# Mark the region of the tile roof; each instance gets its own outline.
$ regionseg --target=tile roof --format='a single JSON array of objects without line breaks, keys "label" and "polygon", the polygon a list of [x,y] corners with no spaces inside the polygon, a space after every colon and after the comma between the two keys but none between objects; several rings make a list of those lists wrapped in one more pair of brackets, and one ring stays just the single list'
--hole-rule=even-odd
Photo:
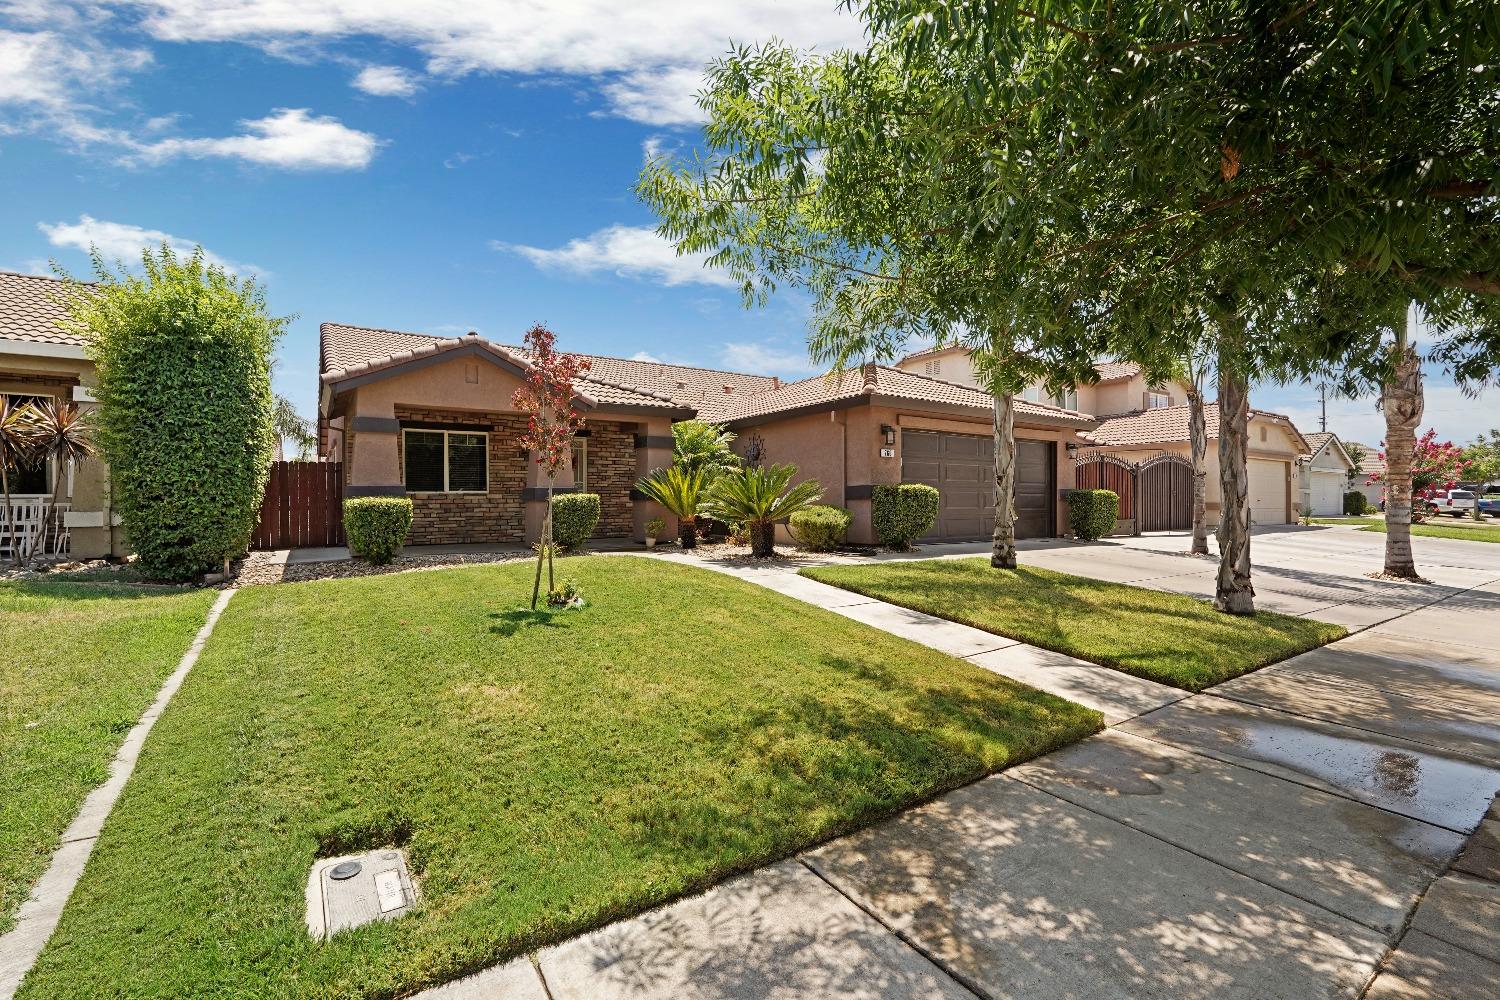
[{"label": "tile roof", "polygon": [[0,340],[83,347],[83,337],[65,331],[58,325],[67,315],[61,296],[67,294],[68,284],[55,278],[0,271]]},{"label": "tile roof", "polygon": [[[702,419],[717,422],[754,420],[792,411],[819,408],[864,395],[891,401],[992,412],[993,397],[974,389],[885,366],[868,365],[844,372],[838,379],[820,376],[785,384],[775,377],[596,355],[582,355],[591,361],[591,370],[580,382],[581,394],[603,404],[654,405],[692,410]],[[441,338],[425,334],[325,323],[320,328],[320,365],[322,382],[328,384],[393,367],[409,361],[468,346],[479,347],[515,364],[527,364],[527,352],[521,347],[493,344],[481,337]],[[1018,417],[1066,426],[1089,427],[1095,422],[1091,415],[1018,398],[1015,402]]]},{"label": "tile roof", "polygon": [[[1179,405],[1144,410],[1106,419],[1095,428],[1080,435],[1086,440],[1097,445],[1118,447],[1143,446],[1188,442],[1190,405]],[[1307,454],[1306,440],[1287,416],[1253,408],[1249,415],[1284,425],[1295,441],[1303,446],[1298,454]],[[1215,440],[1218,435],[1220,415],[1218,403],[1207,403],[1205,407],[1205,421],[1208,440]]]},{"label": "tile roof", "polygon": [[[883,402],[927,404],[992,413],[994,397],[978,390],[887,366],[867,364],[835,375],[819,376],[784,385],[777,389],[744,398],[720,418],[731,424],[791,412],[817,409],[862,396]],[[1014,403],[1017,416],[1054,424],[1087,427],[1096,422],[1090,415],[1046,404],[1017,398]]]},{"label": "tile roof", "polygon": [[1099,375],[1099,384],[1131,378],[1141,373],[1142,368],[1138,363],[1127,361],[1108,361],[1098,363],[1094,366]]},{"label": "tile roof", "polygon": [[[495,356],[498,361],[519,367],[527,367],[529,363],[523,352],[517,349],[495,344],[473,334],[458,338],[442,338],[424,334],[325,323],[320,326],[320,382],[331,384],[400,366],[409,362],[462,349],[478,349]],[[683,406],[668,396],[640,387],[623,385],[591,372],[577,381],[578,396],[590,405],[647,407],[682,411]]]},{"label": "tile roof", "polygon": [[1303,435],[1309,446],[1311,454],[1315,454],[1322,449],[1327,442],[1336,436],[1331,432],[1311,432]]},{"label": "tile roof", "polygon": [[1384,474],[1387,468],[1386,463],[1380,456],[1383,452],[1383,448],[1366,445],[1353,442],[1349,442],[1345,447],[1351,447],[1357,444],[1365,453],[1365,457],[1359,465],[1358,472],[1367,475],[1374,473]]}]

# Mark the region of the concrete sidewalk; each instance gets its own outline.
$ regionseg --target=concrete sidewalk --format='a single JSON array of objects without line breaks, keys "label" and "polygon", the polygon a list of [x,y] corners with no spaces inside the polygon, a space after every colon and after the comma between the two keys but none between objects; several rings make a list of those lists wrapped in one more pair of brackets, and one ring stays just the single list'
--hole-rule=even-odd
[{"label": "concrete sidewalk", "polygon": [[[1351,638],[1193,695],[814,583],[785,568],[711,566],[1102,709],[1112,727],[1098,736],[968,786],[890,820],[688,899],[425,994],[434,998],[517,997],[1222,997],[1492,996],[1500,977],[1500,890],[1469,873],[1443,874],[1500,789],[1500,563],[1479,543],[1417,547],[1431,586],[1389,584],[1364,578],[1384,536],[1338,529],[1256,536],[1259,605],[1347,624]],[[1181,540],[1146,538],[1123,544],[1046,546],[1022,552],[1027,563],[1188,593],[1212,587],[1213,565],[1170,552]]]}]

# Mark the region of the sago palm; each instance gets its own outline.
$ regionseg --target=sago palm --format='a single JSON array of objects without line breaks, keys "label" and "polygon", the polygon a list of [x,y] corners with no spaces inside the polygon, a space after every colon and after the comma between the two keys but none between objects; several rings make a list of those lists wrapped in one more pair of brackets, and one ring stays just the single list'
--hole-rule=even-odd
[{"label": "sago palm", "polygon": [[702,509],[704,513],[724,522],[745,525],[749,533],[753,557],[766,557],[773,554],[775,524],[822,500],[822,487],[816,480],[807,480],[792,486],[791,481],[797,471],[795,465],[783,464],[763,468],[745,467],[722,475],[710,487]]},{"label": "sago palm", "polygon": [[699,514],[704,490],[708,480],[707,470],[701,467],[692,469],[676,464],[663,468],[659,468],[637,482],[636,489],[647,498],[661,505],[678,519],[680,540],[683,548],[693,548],[696,544],[696,519]]},{"label": "sago palm", "polygon": [[37,410],[30,402],[18,402],[12,397],[0,394],[0,490],[5,506],[5,536],[9,541],[13,560],[19,563],[22,554],[16,540],[14,517],[10,494],[10,470],[20,468],[33,460],[40,431]]}]

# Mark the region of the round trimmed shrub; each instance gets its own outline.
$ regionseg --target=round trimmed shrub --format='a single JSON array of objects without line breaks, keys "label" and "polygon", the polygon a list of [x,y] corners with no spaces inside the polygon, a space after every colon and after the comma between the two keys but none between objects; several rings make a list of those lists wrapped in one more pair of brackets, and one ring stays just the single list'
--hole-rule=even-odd
[{"label": "round trimmed shrub", "polygon": [[1370,509],[1368,497],[1364,492],[1357,490],[1352,490],[1345,493],[1343,499],[1343,510],[1346,515],[1359,516],[1367,514]]},{"label": "round trimmed shrub", "polygon": [[343,506],[344,529],[349,548],[356,557],[377,565],[390,563],[400,551],[411,528],[413,517],[413,503],[407,497],[358,497],[345,500]]},{"label": "round trimmed shrub", "polygon": [[852,520],[852,513],[845,509],[828,505],[814,505],[792,514],[789,520],[789,531],[797,542],[810,551],[820,552],[833,550],[843,542]]},{"label": "round trimmed shrub", "polygon": [[98,369],[99,441],[110,470],[111,500],[144,573],[155,579],[181,581],[222,567],[225,561],[246,551],[259,515],[275,446],[271,361],[273,347],[287,321],[270,315],[263,293],[253,280],[241,280],[204,260],[201,250],[182,260],[165,246],[142,253],[143,275],[112,271],[96,252],[93,259],[97,282],[87,294],[67,295],[68,329],[85,337],[87,353]]},{"label": "round trimmed shrub", "polygon": [[598,494],[586,493],[569,493],[554,496],[552,500],[553,540],[566,548],[575,549],[583,545],[592,534],[600,518],[601,502]]},{"label": "round trimmed shrub", "polygon": [[1102,489],[1075,489],[1068,492],[1069,518],[1071,528],[1078,539],[1090,541],[1106,536],[1114,530],[1119,514],[1119,496],[1113,491]]},{"label": "round trimmed shrub", "polygon": [[940,495],[936,488],[925,484],[876,485],[872,492],[872,525],[876,536],[882,544],[897,550],[909,550],[912,542],[930,530],[938,515]]}]

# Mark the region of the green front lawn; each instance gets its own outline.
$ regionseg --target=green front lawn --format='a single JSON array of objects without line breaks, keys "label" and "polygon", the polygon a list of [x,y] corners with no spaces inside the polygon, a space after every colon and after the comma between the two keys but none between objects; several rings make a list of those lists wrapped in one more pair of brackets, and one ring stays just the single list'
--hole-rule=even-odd
[{"label": "green front lawn", "polygon": [[1025,566],[1013,571],[993,569],[986,558],[968,559],[889,562],[873,565],[805,568],[801,574],[826,583],[1187,690],[1195,691],[1344,636],[1343,627],[1264,611],[1247,618],[1217,613],[1205,602],[1189,597]]},{"label": "green front lawn", "polygon": [[[157,726],[54,936],[23,991],[23,997],[399,997],[719,881],[1100,729],[1100,715],[912,643],[723,575],[657,560],[590,555],[559,566],[581,583],[587,607],[553,614],[516,609],[530,589],[531,566],[513,564],[253,588],[235,595],[197,666]],[[418,874],[423,901],[413,915],[312,942],[303,927],[305,882],[314,858],[402,842]]]},{"label": "green front lawn", "polygon": [[113,754],[202,626],[215,594],[47,582],[0,582],[0,934],[13,925],[15,911],[48,864],[52,851],[89,791],[106,779]]},{"label": "green front lawn", "polygon": [[[1454,524],[1443,522],[1457,520],[1440,516],[1431,518],[1427,521],[1411,525],[1411,534],[1415,536],[1448,538],[1484,542],[1500,542],[1500,524],[1491,523],[1488,517],[1484,523]],[[1342,518],[1313,518],[1313,524],[1340,525],[1361,525],[1358,530],[1384,533],[1387,527],[1384,518],[1365,517],[1346,517]]]}]

